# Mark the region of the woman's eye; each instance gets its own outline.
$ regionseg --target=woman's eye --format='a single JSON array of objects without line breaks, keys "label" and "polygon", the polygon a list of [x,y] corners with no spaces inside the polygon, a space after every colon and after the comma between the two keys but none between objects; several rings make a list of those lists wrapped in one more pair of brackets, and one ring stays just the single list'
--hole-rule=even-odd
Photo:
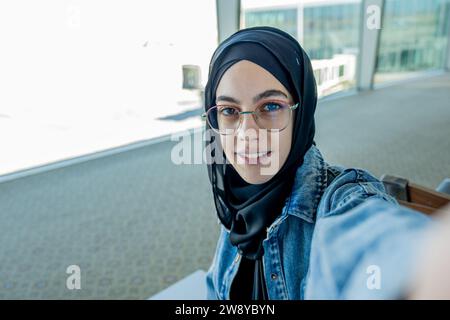
[{"label": "woman's eye", "polygon": [[237,114],[237,113],[236,109],[232,108],[228,108],[230,107],[226,108],[222,108],[220,111],[220,114],[224,116],[233,116]]},{"label": "woman's eye", "polygon": [[272,112],[277,111],[283,108],[278,104],[276,103],[269,103],[262,106],[262,111],[267,112]]}]

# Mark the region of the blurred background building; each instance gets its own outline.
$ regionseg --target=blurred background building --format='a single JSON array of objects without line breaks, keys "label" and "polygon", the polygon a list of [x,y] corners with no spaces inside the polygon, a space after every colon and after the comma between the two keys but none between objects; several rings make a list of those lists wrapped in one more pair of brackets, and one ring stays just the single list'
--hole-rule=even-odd
[{"label": "blurred background building", "polygon": [[[361,24],[361,0],[346,0],[266,1],[242,0],[244,27],[267,25],[277,27],[289,33],[299,41],[312,59],[321,96],[355,87],[356,58],[360,50]],[[446,62],[446,50],[448,43],[449,14],[450,3],[445,0],[387,0],[385,4],[383,15],[383,27],[379,44],[375,79],[377,83],[404,78],[410,73],[430,69],[442,69]]]}]

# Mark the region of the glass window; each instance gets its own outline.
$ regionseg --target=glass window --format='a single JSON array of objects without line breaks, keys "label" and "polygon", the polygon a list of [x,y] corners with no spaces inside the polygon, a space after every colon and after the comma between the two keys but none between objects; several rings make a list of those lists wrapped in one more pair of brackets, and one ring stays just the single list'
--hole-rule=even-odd
[{"label": "glass window", "polygon": [[448,37],[447,33],[450,16],[450,0],[385,0],[384,19],[382,26],[375,78],[375,83],[401,79],[409,76],[416,71],[439,69],[444,67]]},{"label": "glass window", "polygon": [[[243,27],[248,27],[260,25],[267,25],[277,27],[289,33],[299,40],[301,44],[312,60],[313,68],[318,71],[315,72],[319,96],[324,96],[354,87],[357,56],[359,52],[359,33],[361,1],[335,0],[320,2],[308,1],[299,6],[299,1],[284,0],[280,1],[270,1],[242,0]],[[284,18],[274,22],[269,17],[280,16]],[[303,17],[303,21],[298,21],[298,17]],[[299,10],[303,10],[299,15]]]},{"label": "glass window", "polygon": [[244,23],[245,27],[250,27],[264,25],[276,27],[288,33],[297,39],[297,24],[298,26],[297,17],[297,8],[287,8],[289,9],[267,10],[263,10],[259,9],[251,10],[251,9],[243,11]]},{"label": "glass window", "polygon": [[[0,67],[0,148],[1,152],[0,175],[14,171],[81,155],[200,126],[201,87],[205,85],[210,58],[217,45],[217,26],[215,1],[207,0],[185,1],[171,0],[157,1],[95,0],[62,1],[54,0],[0,1],[0,44],[1,48]],[[182,114],[193,114],[189,118]]]}]

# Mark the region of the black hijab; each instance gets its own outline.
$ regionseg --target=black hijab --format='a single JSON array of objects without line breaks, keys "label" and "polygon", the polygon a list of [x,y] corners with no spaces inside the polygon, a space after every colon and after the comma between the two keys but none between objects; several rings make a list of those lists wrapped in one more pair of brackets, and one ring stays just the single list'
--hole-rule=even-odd
[{"label": "black hijab", "polygon": [[217,215],[224,226],[230,230],[230,242],[237,247],[242,257],[253,262],[252,296],[254,300],[268,299],[262,266],[262,257],[264,253],[262,242],[266,236],[266,230],[281,212],[286,200],[290,193],[297,168],[302,165],[305,154],[314,142],[315,125],[314,116],[317,100],[317,91],[310,59],[295,39],[287,33],[272,27],[253,27],[238,31],[221,43],[215,51],[210,63],[208,80],[205,90],[205,111],[215,105],[217,87],[221,78],[228,68],[242,60],[249,60],[263,67],[277,78],[286,88],[299,106],[295,112],[291,150],[285,163],[275,176],[265,183],[257,185],[247,184],[228,162],[214,161],[223,156],[223,151],[220,145],[220,137],[216,134],[212,134],[207,146],[214,143],[208,164],[208,173],[212,186]]}]

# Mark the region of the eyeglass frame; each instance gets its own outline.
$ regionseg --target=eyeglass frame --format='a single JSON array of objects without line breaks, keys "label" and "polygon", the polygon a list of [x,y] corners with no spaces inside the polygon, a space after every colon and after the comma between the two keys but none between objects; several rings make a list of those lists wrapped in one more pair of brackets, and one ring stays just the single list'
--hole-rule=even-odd
[{"label": "eyeglass frame", "polygon": [[282,129],[273,129],[261,128],[255,118],[255,114],[257,113],[256,109],[257,109],[262,105],[266,103],[280,103],[287,104],[290,112],[289,121],[291,120],[292,116],[292,111],[298,109],[300,102],[295,103],[297,104],[291,105],[282,100],[274,99],[265,101],[261,102],[256,106],[254,111],[238,111],[239,115],[239,125],[234,129],[232,133],[226,134],[228,133],[223,133],[216,129],[211,126],[208,119],[208,113],[211,109],[221,107],[219,106],[230,107],[238,109],[238,107],[223,104],[215,105],[210,108],[205,112],[201,114],[201,118],[208,123],[212,130],[221,135],[232,135],[238,132],[242,124],[243,117],[240,115],[251,114],[255,122],[260,129],[264,129],[270,132],[280,132],[288,127],[289,123]]}]

